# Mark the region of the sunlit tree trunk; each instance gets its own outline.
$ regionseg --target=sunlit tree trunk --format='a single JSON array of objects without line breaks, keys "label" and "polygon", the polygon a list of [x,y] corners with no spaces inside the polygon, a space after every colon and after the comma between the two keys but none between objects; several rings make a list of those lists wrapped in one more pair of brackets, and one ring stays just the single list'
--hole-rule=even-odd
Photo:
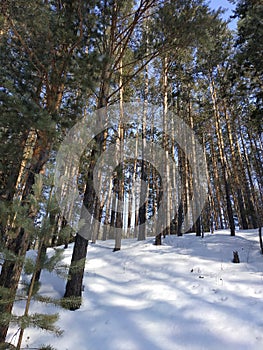
[{"label": "sunlit tree trunk", "polygon": [[228,219],[231,235],[231,236],[235,236],[235,225],[234,221],[232,205],[231,200],[231,194],[229,178],[228,170],[227,165],[227,161],[225,155],[225,149],[221,126],[220,123],[220,118],[216,90],[213,78],[211,73],[210,78],[210,90],[213,103],[213,109],[215,121],[217,141],[218,145],[222,173],[225,192],[226,203]]}]

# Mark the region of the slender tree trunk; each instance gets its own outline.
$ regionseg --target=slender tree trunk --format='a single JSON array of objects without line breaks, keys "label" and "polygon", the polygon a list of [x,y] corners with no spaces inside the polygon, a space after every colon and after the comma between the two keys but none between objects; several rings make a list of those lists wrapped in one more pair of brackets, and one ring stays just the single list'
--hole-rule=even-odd
[{"label": "slender tree trunk", "polygon": [[105,216],[103,230],[103,235],[102,239],[105,240],[107,239],[108,232],[110,228],[110,219],[111,221],[110,214],[110,210],[112,199],[112,188],[111,183],[113,179],[111,176],[110,183],[110,184],[108,192],[106,201]]},{"label": "slender tree trunk", "polygon": [[124,119],[123,100],[123,69],[122,65],[123,63],[121,58],[120,62],[119,73],[120,73],[119,84],[119,89],[120,99],[119,103],[120,109],[120,118],[118,128],[118,138],[116,142],[117,156],[120,161],[120,163],[117,167],[117,199],[116,227],[117,229],[115,235],[115,246],[113,251],[120,251],[121,247],[122,232],[124,231],[124,172],[123,146],[124,138],[124,127],[123,123]]},{"label": "slender tree trunk", "polygon": [[[204,221],[204,230],[208,232],[211,231],[212,234],[214,231],[214,227],[215,211],[216,213],[214,198],[212,188],[212,186],[209,173],[209,169],[207,167],[206,172],[206,176],[208,184],[208,200],[207,205],[208,209],[206,211],[206,215],[203,221]],[[206,147],[206,141],[204,135],[203,138],[203,145],[204,149],[203,149],[205,160],[205,164],[208,164],[207,160]]]},{"label": "slender tree trunk", "polygon": [[245,169],[246,175],[244,172],[243,177],[244,179],[243,181],[248,178],[249,185],[247,185],[247,193],[246,193],[248,201],[248,212],[250,216],[251,214],[251,224],[250,228],[257,227],[256,210],[258,213],[259,209],[258,201],[256,193],[253,179],[251,166],[247,151],[247,147],[246,147],[242,131],[240,129],[240,138],[242,146],[243,152],[243,156],[241,155],[241,151],[239,152],[240,164],[242,165],[241,169],[243,169],[243,165],[245,162]]},{"label": "slender tree trunk", "polygon": [[168,134],[169,130],[167,130],[168,120],[168,81],[169,63],[168,58],[166,55],[163,59],[162,79],[163,99],[163,145],[162,145],[164,150],[165,156],[163,164],[163,170],[164,176],[163,181],[164,191],[164,195],[163,199],[165,208],[165,216],[163,231],[163,235],[170,234],[171,215],[170,208],[170,186],[169,182],[170,178],[169,159],[169,153]]},{"label": "slender tree trunk", "polygon": [[[144,100],[144,104],[142,120],[142,151],[141,174],[141,189],[142,189],[147,178],[147,173],[146,175],[147,169],[146,164],[144,159],[145,155],[146,141],[146,125],[147,109],[148,103],[147,101],[149,88],[148,67],[146,64],[145,71],[145,77]],[[143,190],[141,190],[140,201],[141,204],[139,210],[139,227],[138,240],[145,240],[146,238],[146,219],[147,221],[146,212],[147,203],[144,197],[144,194],[147,198],[148,197],[148,193],[145,194]],[[148,185],[148,181],[147,179],[147,183]]]},{"label": "slender tree trunk", "polygon": [[[177,215],[176,210],[178,209],[177,206],[179,201],[179,197],[178,193],[180,192],[179,187],[176,168],[177,168],[176,161],[177,156],[176,153],[176,144],[175,140],[172,140],[171,151],[173,159],[172,168],[172,175],[171,177],[172,181],[172,185],[173,191],[170,195],[170,199],[169,206],[172,214],[172,218],[170,226],[170,234],[176,235],[177,233]],[[173,116],[172,118],[171,129],[172,135],[176,134],[175,133],[175,122]]]},{"label": "slender tree trunk", "polygon": [[114,184],[113,187],[113,194],[111,204],[110,224],[109,235],[109,239],[115,239],[115,233],[116,219],[117,201],[116,190],[117,192],[116,185],[116,181],[117,180],[113,179]]},{"label": "slender tree trunk", "polygon": [[259,240],[260,246],[261,254],[263,254],[263,246],[262,231],[262,227],[259,227],[258,231],[259,233]]},{"label": "slender tree trunk", "polygon": [[222,174],[225,191],[227,210],[228,219],[231,236],[235,236],[235,225],[234,221],[232,205],[231,200],[231,195],[229,179],[227,165],[227,161],[224,152],[225,147],[224,146],[224,142],[221,128],[220,123],[220,117],[218,108],[218,104],[216,91],[213,79],[211,74],[210,78],[211,80],[210,87],[211,95],[213,103],[214,115],[215,119],[216,131],[219,153],[221,164]]},{"label": "slender tree trunk", "polygon": [[239,213],[241,224],[243,229],[248,229],[248,224],[246,216],[244,200],[243,195],[243,184],[240,182],[239,177],[239,173],[237,165],[236,150],[235,150],[233,134],[229,115],[226,104],[226,102],[223,98],[223,108],[226,121],[228,136],[229,145],[231,154],[232,167],[233,171],[232,173],[234,178],[234,183],[236,190],[237,201],[239,210],[237,212]]},{"label": "slender tree trunk", "polygon": [[[30,305],[32,298],[35,284],[37,281],[37,277],[41,268],[43,260],[43,252],[44,250],[46,254],[46,250],[42,248],[44,247],[45,248],[44,244],[45,238],[43,238],[40,242],[38,249],[37,258],[36,257],[35,267],[31,280],[29,287],[26,304],[23,317],[24,316],[28,316],[29,312]],[[24,330],[23,325],[20,330],[19,337],[16,348],[17,349],[19,350],[21,347],[23,338]]]},{"label": "slender tree trunk", "polygon": [[[211,138],[210,143],[211,152],[212,164],[212,172],[214,180],[213,182],[214,184],[214,188],[216,200],[215,214],[215,218],[214,218],[216,226],[216,229],[218,229],[218,225],[221,225],[219,226],[222,230],[224,227],[223,222],[222,211],[221,209],[224,204],[222,198],[221,184],[219,178],[219,174],[218,170],[217,161],[213,140]],[[225,212],[225,210],[223,207],[223,212]],[[213,194],[211,191],[211,195],[213,196]]]},{"label": "slender tree trunk", "polygon": [[134,207],[134,215],[133,219],[134,231],[134,237],[138,238],[138,231],[139,217],[137,209],[137,204],[138,200],[137,195],[137,186],[136,182],[137,176],[138,156],[138,144],[139,140],[138,129],[136,132],[136,137],[135,156],[133,165],[132,178],[131,198],[131,205],[129,211],[133,209]]}]

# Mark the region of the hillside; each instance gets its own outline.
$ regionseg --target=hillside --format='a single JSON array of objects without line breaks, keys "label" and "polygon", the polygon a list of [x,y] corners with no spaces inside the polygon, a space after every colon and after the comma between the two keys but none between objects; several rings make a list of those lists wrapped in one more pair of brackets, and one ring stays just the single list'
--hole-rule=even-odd
[{"label": "hillside", "polygon": [[[121,251],[113,253],[114,241],[100,241],[89,247],[84,279],[83,306],[77,311],[68,311],[36,302],[32,303],[30,312],[60,312],[60,318],[58,325],[65,331],[60,338],[36,329],[26,329],[24,337],[24,348],[35,348],[42,344],[49,344],[59,350],[191,350],[216,349],[261,350],[263,343],[263,299],[263,258],[259,251],[256,230],[238,232],[236,237],[230,237],[229,231],[219,231],[212,235],[208,233],[203,240],[190,234],[182,237],[167,236],[162,246],[154,246],[152,237],[141,243],[136,240],[123,240],[123,247]],[[45,271],[42,276],[41,294],[53,297],[63,297],[65,281],[53,274]],[[72,245],[64,252],[64,262],[70,264]],[[239,252],[240,264],[233,264],[232,259],[234,250]],[[15,328],[10,328],[9,339],[16,343]],[[18,303],[15,307],[15,313],[23,309],[23,305]]]}]

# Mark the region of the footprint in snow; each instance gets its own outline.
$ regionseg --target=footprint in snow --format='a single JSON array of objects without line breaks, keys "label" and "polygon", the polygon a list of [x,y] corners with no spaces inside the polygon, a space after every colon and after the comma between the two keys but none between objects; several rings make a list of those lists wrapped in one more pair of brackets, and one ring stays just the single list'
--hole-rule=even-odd
[{"label": "footprint in snow", "polygon": [[227,296],[223,296],[219,299],[224,302],[224,301],[228,300],[228,297]]},{"label": "footprint in snow", "polygon": [[193,286],[192,284],[192,289],[200,288],[198,287],[201,285],[197,284],[194,284]]}]

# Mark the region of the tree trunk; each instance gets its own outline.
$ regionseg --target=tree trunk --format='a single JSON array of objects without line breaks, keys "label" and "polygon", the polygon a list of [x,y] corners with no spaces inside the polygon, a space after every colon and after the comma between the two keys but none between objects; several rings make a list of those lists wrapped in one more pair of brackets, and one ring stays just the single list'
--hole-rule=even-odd
[{"label": "tree trunk", "polygon": [[[84,233],[78,232],[75,238],[75,241],[71,263],[69,270],[69,277],[67,283],[64,298],[72,298],[74,304],[70,306],[70,310],[74,310],[78,309],[81,305],[81,301],[82,283],[85,265],[85,261],[87,253],[88,241],[85,237],[91,237],[93,232],[85,232],[82,230],[92,229],[92,223],[88,221],[87,225],[80,229]],[[91,153],[90,160],[89,168],[87,177],[88,177],[87,181],[86,190],[85,189],[83,204],[92,216],[94,213],[94,203],[98,201],[96,193],[94,188],[93,181],[93,172],[96,162],[97,158],[99,157],[100,147],[102,144],[103,132],[95,136],[96,143]],[[93,221],[94,220],[98,219],[93,217]]]},{"label": "tree trunk", "polygon": [[229,145],[231,154],[231,158],[233,171],[232,173],[234,178],[234,183],[237,200],[239,217],[240,217],[241,225],[243,229],[248,229],[248,224],[246,216],[244,200],[243,195],[243,188],[244,188],[243,184],[240,180],[239,176],[240,170],[238,169],[236,152],[234,144],[234,137],[230,121],[229,112],[228,114],[227,105],[225,99],[223,99],[223,108],[226,121],[228,136]]},{"label": "tree trunk", "polygon": [[81,300],[83,279],[84,272],[88,245],[88,240],[83,237],[78,233],[75,238],[75,242],[74,247],[69,273],[68,281],[66,285],[66,289],[65,291],[64,298],[70,298],[69,303],[65,303],[66,307],[73,311],[80,308],[81,304]]},{"label": "tree trunk", "polygon": [[243,155],[242,156],[240,148],[239,150],[239,158],[240,168],[242,171],[242,175],[243,181],[246,185],[247,210],[249,217],[250,215],[249,221],[250,223],[249,228],[256,228],[258,223],[257,222],[257,216],[256,211],[259,212],[258,198],[256,194],[252,172],[250,160],[247,152],[247,148],[245,144],[244,137],[242,132],[241,129],[239,133],[243,151]]},{"label": "tree trunk", "polygon": [[222,174],[225,191],[225,195],[227,207],[227,212],[229,225],[231,236],[235,236],[235,225],[234,221],[232,205],[231,200],[231,194],[229,181],[228,174],[227,162],[224,151],[225,147],[224,146],[224,141],[220,124],[220,119],[219,110],[216,91],[212,74],[210,77],[211,82],[210,83],[210,90],[213,103],[214,116],[215,120],[217,140],[219,150],[219,154],[221,163]]},{"label": "tree trunk", "polygon": [[[9,289],[9,296],[12,301],[7,303],[1,303],[3,297],[0,293],[0,314],[11,313],[22,270],[25,256],[28,247],[29,241],[29,234],[25,233],[24,229],[21,228],[18,235],[14,241],[13,240],[13,245],[8,247],[11,251],[17,255],[16,260],[12,261],[6,259],[2,267],[0,279],[0,286]],[[10,324],[5,324],[7,325],[0,326],[0,343],[5,341],[6,335]]]},{"label": "tree trunk", "polygon": [[[223,204],[221,186],[219,175],[215,150],[212,138],[210,141],[211,152],[212,164],[212,169],[214,181],[215,194],[216,200],[216,204],[214,214],[215,212],[215,219],[214,217],[216,229],[220,228],[222,229],[224,228],[222,215],[222,211],[221,209]],[[223,206],[223,211],[225,214],[225,210]],[[211,195],[213,196],[213,194],[211,191]]]},{"label": "tree trunk", "polygon": [[196,237],[197,236],[201,236],[202,234],[201,219],[201,215],[200,215],[197,220],[194,226],[195,226]]},{"label": "tree trunk", "polygon": [[[145,67],[144,86],[144,104],[142,120],[142,151],[141,174],[141,187],[143,187],[144,181],[146,181],[147,176],[146,171],[147,171],[146,166],[145,160],[144,160],[146,144],[146,132],[147,112],[148,100],[149,88],[149,84],[148,63]],[[146,228],[147,212],[146,208],[147,208],[146,200],[143,196],[143,191],[141,191],[140,201],[141,205],[139,209],[139,219],[138,240],[140,241],[146,239]],[[148,19],[146,19],[144,25],[145,23],[146,41],[146,54],[148,54]],[[147,182],[147,188],[146,197],[148,197],[148,179]]]},{"label": "tree trunk", "polygon": [[[21,273],[26,252],[28,248],[30,240],[30,234],[22,228],[17,228],[18,234],[13,238],[9,238],[7,245],[8,249],[17,255],[17,259],[13,261],[6,259],[3,264],[0,277],[0,286],[6,288],[10,288],[10,294],[13,299],[10,303],[7,303],[0,306],[0,313],[11,313]],[[36,142],[31,162],[31,166],[29,170],[29,174],[27,178],[26,184],[24,187],[23,193],[21,201],[23,202],[31,192],[34,181],[34,176],[40,172],[47,160],[51,145],[47,141],[46,135],[39,133],[37,142]],[[8,330],[9,324],[0,328],[0,342],[4,341]],[[29,213],[29,217],[34,215],[34,213]]]},{"label": "tree trunk", "polygon": [[168,134],[169,130],[167,130],[168,119],[168,84],[169,62],[168,57],[164,56],[162,64],[162,97],[163,101],[162,105],[163,111],[163,127],[162,146],[165,156],[163,162],[163,173],[164,175],[162,179],[163,185],[163,192],[164,212],[165,218],[160,219],[163,221],[162,233],[165,238],[165,234],[170,235],[171,216],[170,201],[170,185],[169,181],[170,177],[169,158],[169,145]]},{"label": "tree trunk", "polygon": [[262,231],[262,227],[259,227],[258,231],[259,233],[259,240],[261,253],[263,254],[263,246]]},{"label": "tree trunk", "polygon": [[161,245],[162,243],[162,238],[161,240],[162,234],[163,233],[159,233],[159,234],[155,236],[155,243],[153,244],[157,245]]}]

